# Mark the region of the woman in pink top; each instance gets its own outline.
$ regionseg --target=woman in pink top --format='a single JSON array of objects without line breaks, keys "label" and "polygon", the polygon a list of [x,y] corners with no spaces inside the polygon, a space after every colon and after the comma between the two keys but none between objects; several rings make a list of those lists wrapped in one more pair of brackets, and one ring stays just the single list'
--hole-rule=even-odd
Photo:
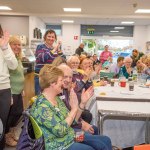
[{"label": "woman in pink top", "polygon": [[[108,51],[109,46],[107,45],[105,45],[105,49],[104,50],[100,55],[100,61],[102,64],[106,61],[110,61],[112,60],[112,54],[110,51]],[[111,60],[110,60],[110,59],[111,59]]]}]

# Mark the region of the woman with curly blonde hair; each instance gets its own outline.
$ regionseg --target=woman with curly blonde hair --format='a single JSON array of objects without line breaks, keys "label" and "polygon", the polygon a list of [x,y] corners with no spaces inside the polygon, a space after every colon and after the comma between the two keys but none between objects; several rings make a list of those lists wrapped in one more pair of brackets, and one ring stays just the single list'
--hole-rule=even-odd
[{"label": "woman with curly blonde hair", "polygon": [[10,82],[12,98],[13,103],[11,106],[8,118],[8,124],[6,129],[8,133],[10,127],[10,132],[5,135],[6,139],[6,144],[10,146],[16,146],[18,138],[17,133],[16,135],[16,130],[17,130],[15,126],[16,126],[18,121],[22,114],[23,110],[23,106],[22,93],[24,86],[24,73],[22,63],[21,61],[22,59],[21,41],[15,36],[11,36],[9,40],[9,44],[12,50],[15,55],[18,62],[18,67],[14,70],[9,69],[10,77]]}]

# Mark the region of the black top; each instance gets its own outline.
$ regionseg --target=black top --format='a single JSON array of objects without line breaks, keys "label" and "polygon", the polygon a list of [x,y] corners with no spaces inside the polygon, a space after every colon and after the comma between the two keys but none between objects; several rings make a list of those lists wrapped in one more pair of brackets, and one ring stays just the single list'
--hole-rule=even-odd
[{"label": "black top", "polygon": [[78,54],[80,56],[83,51],[84,53],[84,49],[80,47],[78,47],[75,52],[75,54]]}]

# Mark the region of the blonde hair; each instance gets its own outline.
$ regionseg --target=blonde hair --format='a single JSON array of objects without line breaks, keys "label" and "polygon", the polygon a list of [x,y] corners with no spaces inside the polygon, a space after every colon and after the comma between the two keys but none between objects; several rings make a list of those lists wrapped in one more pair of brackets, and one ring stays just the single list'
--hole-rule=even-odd
[{"label": "blonde hair", "polygon": [[70,56],[67,60],[67,65],[68,63],[69,67],[73,59],[74,61],[74,59],[78,60],[79,64],[80,62],[80,60],[78,56],[72,55],[74,56]]},{"label": "blonde hair", "polygon": [[[19,43],[21,46],[21,42],[20,39],[16,36],[11,36],[9,39],[9,44],[11,47],[11,44],[15,43]],[[22,51],[20,51],[17,57],[20,59],[22,59]]]},{"label": "blonde hair", "polygon": [[64,76],[64,75],[63,71],[56,67],[51,64],[46,64],[46,66],[45,64],[41,70],[40,69],[39,78],[39,83],[42,91],[46,88],[47,88],[53,83],[57,82],[58,78],[58,77],[63,76]]},{"label": "blonde hair", "polygon": [[146,66],[148,62],[149,64],[150,60],[150,55],[147,55],[146,59],[145,60],[145,61]]},{"label": "blonde hair", "polygon": [[61,64],[66,64],[66,62],[65,58],[64,58],[60,56],[57,57],[53,60],[52,65],[57,66],[59,66]]},{"label": "blonde hair", "polygon": [[142,63],[144,63],[145,64],[148,56],[147,55],[143,55],[140,59]]}]

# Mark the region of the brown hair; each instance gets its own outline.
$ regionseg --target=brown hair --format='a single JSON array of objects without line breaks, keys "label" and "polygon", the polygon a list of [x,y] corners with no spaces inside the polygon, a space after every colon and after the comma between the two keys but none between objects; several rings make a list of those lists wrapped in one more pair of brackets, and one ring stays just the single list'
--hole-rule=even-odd
[{"label": "brown hair", "polygon": [[118,56],[117,63],[124,60],[124,57],[120,56],[119,58]]},{"label": "brown hair", "polygon": [[46,40],[46,36],[49,34],[52,34],[52,32],[55,36],[56,41],[57,40],[57,36],[55,31],[50,29],[51,30],[47,30],[44,35],[43,37],[45,41]]},{"label": "brown hair", "polygon": [[138,52],[138,50],[137,49],[133,49],[132,53],[133,52],[139,53]]},{"label": "brown hair", "polygon": [[42,69],[40,70],[39,77],[39,81],[42,92],[45,88],[47,88],[53,83],[57,82],[58,78],[58,77],[63,76],[64,76],[64,75],[63,71],[56,67],[51,64],[48,64],[44,65]]}]

